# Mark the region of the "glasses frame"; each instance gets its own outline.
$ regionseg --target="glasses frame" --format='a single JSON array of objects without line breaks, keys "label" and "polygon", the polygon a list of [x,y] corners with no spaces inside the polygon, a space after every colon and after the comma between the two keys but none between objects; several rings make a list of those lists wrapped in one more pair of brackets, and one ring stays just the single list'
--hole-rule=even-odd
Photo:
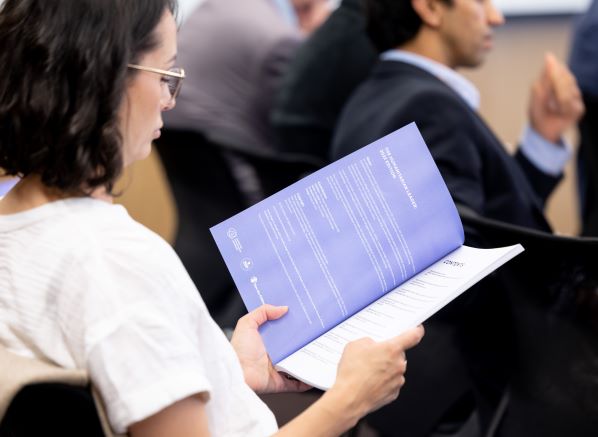
[{"label": "glasses frame", "polygon": [[[180,72],[170,70],[166,70],[150,67],[134,64],[128,64],[127,66],[132,69],[149,72],[166,76],[181,79],[177,82],[175,90],[171,93],[171,99],[173,100],[177,98],[180,92],[182,85],[183,80],[186,76],[185,74],[185,70],[181,68],[176,68]],[[170,93],[170,87],[169,90]]]}]

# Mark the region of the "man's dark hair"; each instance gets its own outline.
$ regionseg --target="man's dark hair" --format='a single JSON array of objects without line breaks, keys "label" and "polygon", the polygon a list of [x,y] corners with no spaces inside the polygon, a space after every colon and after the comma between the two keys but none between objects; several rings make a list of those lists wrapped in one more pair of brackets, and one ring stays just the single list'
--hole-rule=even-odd
[{"label": "man's dark hair", "polygon": [[[412,6],[412,0],[364,0],[365,2],[368,21],[367,26],[367,32],[375,47],[381,52],[397,47],[413,39],[419,31],[422,24],[422,20]],[[452,0],[440,0],[447,4],[452,4]]]},{"label": "man's dark hair", "polygon": [[119,109],[125,94],[128,78],[136,72],[127,68],[127,63],[135,63],[143,54],[157,46],[155,28],[166,10],[176,12],[176,0],[5,0],[0,10],[0,65],[4,66],[0,81],[0,167],[8,175],[26,176],[37,173],[45,185],[67,192],[88,193],[102,185],[110,192],[123,167],[122,134],[119,129]]}]

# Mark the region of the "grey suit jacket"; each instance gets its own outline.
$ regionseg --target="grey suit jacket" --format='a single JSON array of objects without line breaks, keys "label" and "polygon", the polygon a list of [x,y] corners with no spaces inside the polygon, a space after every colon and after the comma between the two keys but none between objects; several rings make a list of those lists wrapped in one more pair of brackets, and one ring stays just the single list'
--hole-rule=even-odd
[{"label": "grey suit jacket", "polygon": [[275,92],[290,60],[301,41],[301,37],[297,30],[288,25],[269,0],[206,0],[187,18],[180,31],[177,65],[185,68],[187,75],[175,109],[164,114],[166,128],[200,132],[213,142],[251,153],[268,154],[273,150],[273,135],[269,120],[269,114]]}]

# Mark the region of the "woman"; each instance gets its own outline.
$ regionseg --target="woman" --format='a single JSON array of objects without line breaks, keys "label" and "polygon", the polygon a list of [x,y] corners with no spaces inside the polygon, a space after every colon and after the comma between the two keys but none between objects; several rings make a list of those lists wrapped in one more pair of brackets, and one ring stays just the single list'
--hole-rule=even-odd
[{"label": "woman", "polygon": [[[67,368],[85,368],[106,405],[109,421],[116,432],[128,432],[133,436],[267,435],[277,432],[274,417],[254,393],[299,390],[307,388],[276,373],[256,329],[267,320],[284,316],[285,307],[264,306],[240,319],[231,346],[207,312],[193,284],[172,249],[156,235],[132,220],[121,206],[110,204],[114,182],[125,166],[148,155],[153,140],[160,136],[161,112],[173,108],[184,72],[175,68],[176,48],[175,0],[6,0],[0,12],[0,65],[11,66],[0,79],[0,168],[23,179],[0,202],[0,342],[14,353],[46,360]],[[336,384],[311,407],[278,432],[290,435],[337,435],[352,427],[361,416],[395,398],[404,380],[404,350],[416,344],[423,334],[421,327],[382,344],[364,339],[348,345],[341,363]]]}]

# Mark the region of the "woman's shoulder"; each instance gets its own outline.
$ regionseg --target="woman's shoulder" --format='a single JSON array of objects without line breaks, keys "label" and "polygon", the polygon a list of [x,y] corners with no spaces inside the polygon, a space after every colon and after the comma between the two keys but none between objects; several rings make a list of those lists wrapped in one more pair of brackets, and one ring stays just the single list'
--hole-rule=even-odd
[{"label": "woman's shoulder", "polygon": [[87,284],[86,290],[98,290],[100,293],[86,293],[88,298],[96,294],[100,297],[113,294],[122,296],[122,290],[129,296],[144,293],[150,293],[154,290],[175,288],[185,290],[192,294],[198,294],[180,260],[170,245],[157,234],[133,219],[123,206],[86,198],[67,200],[55,203],[40,221],[38,234],[44,241],[44,247],[56,257],[62,259],[61,264],[66,277],[75,277],[78,282]]},{"label": "woman's shoulder", "polygon": [[70,235],[77,241],[81,243],[80,247],[86,247],[98,251],[100,255],[105,251],[123,252],[131,254],[152,252],[159,251],[170,256],[175,255],[169,244],[157,234],[132,218],[122,205],[108,203],[100,200],[85,198],[68,199],[56,205],[56,210],[53,218],[47,223],[59,232]]},{"label": "woman's shoulder", "polygon": [[[68,261],[70,267],[66,273],[70,297],[79,302],[77,306],[86,313],[84,324],[88,327],[90,335],[99,341],[105,331],[111,331],[121,325],[160,326],[168,327],[175,320],[189,320],[196,322],[198,310],[205,308],[197,290],[178,257],[168,243],[155,233],[133,219],[122,206],[95,202],[73,202],[69,221],[80,241],[70,251],[72,256]],[[88,339],[89,344],[97,342]],[[84,220],[85,224],[75,224]]]},{"label": "woman's shoulder", "polygon": [[142,273],[152,280],[177,280],[179,275],[187,276],[182,263],[170,245],[158,234],[132,218],[123,206],[103,202],[96,203],[80,212],[89,225],[82,231],[87,234],[83,237],[91,244],[87,255],[100,258],[103,264],[125,275],[129,273]]}]

